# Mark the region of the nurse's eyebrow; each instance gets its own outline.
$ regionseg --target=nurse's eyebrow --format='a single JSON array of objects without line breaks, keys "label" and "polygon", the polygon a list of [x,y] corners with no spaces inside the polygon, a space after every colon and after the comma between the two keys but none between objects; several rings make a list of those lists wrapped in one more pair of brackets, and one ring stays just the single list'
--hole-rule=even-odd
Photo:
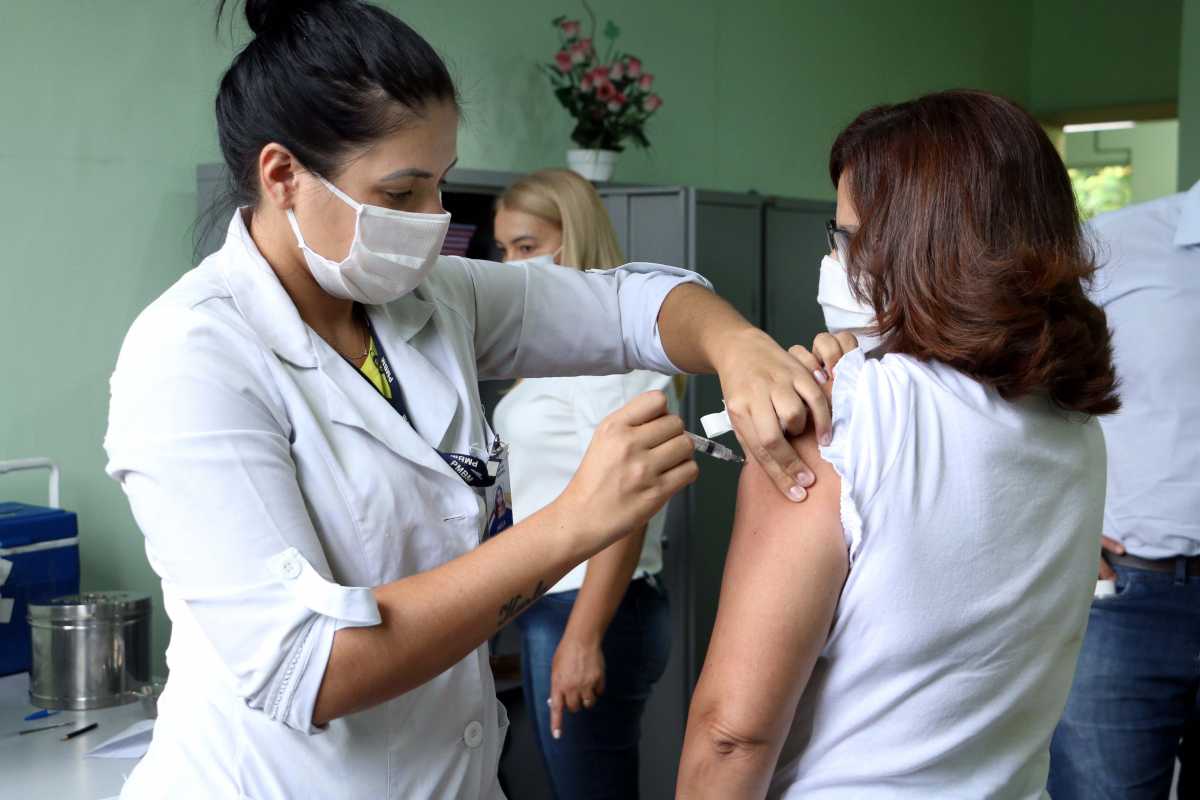
[{"label": "nurse's eyebrow", "polygon": [[432,174],[429,171],[413,167],[397,170],[382,177],[380,181],[384,182],[404,177],[431,178]]},{"label": "nurse's eyebrow", "polygon": [[[428,178],[432,178],[433,174],[427,170],[414,167],[399,169],[378,179],[383,182],[405,177]],[[447,171],[454,168],[458,162],[457,158],[447,167]]]}]

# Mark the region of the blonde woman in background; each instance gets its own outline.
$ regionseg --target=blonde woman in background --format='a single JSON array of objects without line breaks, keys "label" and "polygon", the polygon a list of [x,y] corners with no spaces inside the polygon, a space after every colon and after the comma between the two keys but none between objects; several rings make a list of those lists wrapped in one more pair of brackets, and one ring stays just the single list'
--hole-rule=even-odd
[{"label": "blonde woman in background", "polygon": [[[572,570],[520,619],[524,694],[553,790],[557,798],[636,798],[638,794],[638,750],[641,717],[648,695],[666,667],[670,645],[667,596],[657,576],[661,569],[665,508],[637,531]],[[602,419],[637,395],[654,390],[665,392],[673,413],[677,413],[681,387],[668,376],[641,370],[622,375],[533,379],[521,381],[498,405],[494,419],[498,434],[509,443],[514,516],[517,521],[530,516],[557,497],[576,472],[597,426]],[[495,237],[507,263],[556,263],[567,269],[611,268],[625,262],[608,216],[591,184],[571,171],[552,169],[531,174],[514,184],[500,197],[495,214]]]}]

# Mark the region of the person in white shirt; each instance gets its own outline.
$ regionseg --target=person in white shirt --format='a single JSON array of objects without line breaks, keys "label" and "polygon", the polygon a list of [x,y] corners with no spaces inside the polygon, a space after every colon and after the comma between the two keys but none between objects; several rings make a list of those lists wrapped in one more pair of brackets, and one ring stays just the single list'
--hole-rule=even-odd
[{"label": "person in white shirt", "polygon": [[[822,261],[818,296],[831,330],[858,329],[877,338],[837,361],[831,389],[836,429],[803,510],[776,503],[762,472],[750,464],[744,469],[714,634],[692,702],[678,785],[680,798],[1000,798],[1008,800],[1044,798],[1051,734],[1066,701],[1094,581],[1104,497],[1105,451],[1097,416],[1119,408],[1106,316],[1086,297],[1084,283],[1094,270],[1081,233],[1070,181],[1054,147],[1034,119],[1010,101],[981,92],[955,91],[868,110],[843,131],[833,146],[829,170],[837,191],[837,219],[829,224],[830,254]],[[796,441],[798,452],[817,458],[818,439],[809,432]]]},{"label": "person in white shirt", "polygon": [[1052,744],[1049,789],[1055,800],[1157,800],[1168,797],[1177,761],[1179,798],[1200,797],[1200,459],[1200,280],[1200,181],[1188,191],[1099,216],[1090,223],[1101,265],[1092,291],[1095,302],[1105,309],[1113,328],[1117,368],[1122,384],[1122,411],[1101,421],[1109,453],[1101,581],[1111,581],[1093,602],[1074,685]]},{"label": "person in white shirt", "polygon": [[[567,573],[517,622],[522,632],[522,680],[536,739],[556,798],[637,798],[640,721],[649,694],[666,667],[670,645],[668,602],[660,580],[665,507],[639,529]],[[553,501],[574,477],[598,425],[611,413],[645,391],[665,392],[672,413],[678,413],[680,383],[661,373],[639,369],[622,375],[542,378],[520,381],[498,404],[494,418],[495,430],[510,444],[514,520],[525,520]],[[497,203],[494,228],[497,243],[510,265],[555,264],[566,270],[605,269],[624,263],[611,222],[595,189],[587,180],[568,170],[548,169],[526,176],[507,189]]]},{"label": "person in white shirt", "polygon": [[690,442],[663,394],[645,393],[602,422],[571,485],[543,511],[484,541],[504,476],[505,449],[487,425],[478,380],[621,372],[632,369],[716,371],[744,413],[733,420],[778,478],[782,497],[799,480],[800,464],[783,433],[804,423],[806,396],[823,430],[829,430],[829,410],[811,373],[684,269],[640,263],[601,273],[494,264],[439,255],[449,220],[438,187],[457,158],[458,96],[447,68],[428,42],[392,14],[359,0],[244,0],[246,20],[254,35],[223,76],[215,102],[219,139],[237,201],[224,246],[164,292],[131,324],[111,380],[106,469],[126,493],[172,622],[167,681],[150,747],[122,789],[125,798],[501,798],[496,769],[507,725],[488,667],[486,642],[573,567],[644,524],[697,473]]}]

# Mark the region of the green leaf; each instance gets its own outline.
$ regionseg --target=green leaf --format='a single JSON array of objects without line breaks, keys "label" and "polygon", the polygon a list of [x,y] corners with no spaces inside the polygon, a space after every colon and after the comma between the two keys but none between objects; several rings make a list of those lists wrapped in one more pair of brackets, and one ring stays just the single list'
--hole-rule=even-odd
[{"label": "green leaf", "polygon": [[566,15],[560,15],[554,18],[551,22],[552,26],[557,27],[561,27],[561,24],[567,19]]},{"label": "green leaf", "polygon": [[615,40],[620,34],[620,29],[612,20],[608,20],[603,31],[603,35],[610,40]]}]

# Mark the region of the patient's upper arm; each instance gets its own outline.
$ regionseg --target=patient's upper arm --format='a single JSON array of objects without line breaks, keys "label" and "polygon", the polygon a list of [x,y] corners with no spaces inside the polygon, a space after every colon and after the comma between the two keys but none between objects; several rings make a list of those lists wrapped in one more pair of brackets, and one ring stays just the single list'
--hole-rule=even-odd
[{"label": "patient's upper arm", "polygon": [[839,514],[840,480],[833,468],[821,458],[811,430],[793,443],[804,462],[813,468],[817,479],[805,503],[788,502],[757,464],[748,463],[741,476],[733,534],[726,561],[718,614],[692,712],[706,715],[713,724],[736,739],[779,747],[791,723],[797,703],[827,637],[848,568],[848,557]]}]

